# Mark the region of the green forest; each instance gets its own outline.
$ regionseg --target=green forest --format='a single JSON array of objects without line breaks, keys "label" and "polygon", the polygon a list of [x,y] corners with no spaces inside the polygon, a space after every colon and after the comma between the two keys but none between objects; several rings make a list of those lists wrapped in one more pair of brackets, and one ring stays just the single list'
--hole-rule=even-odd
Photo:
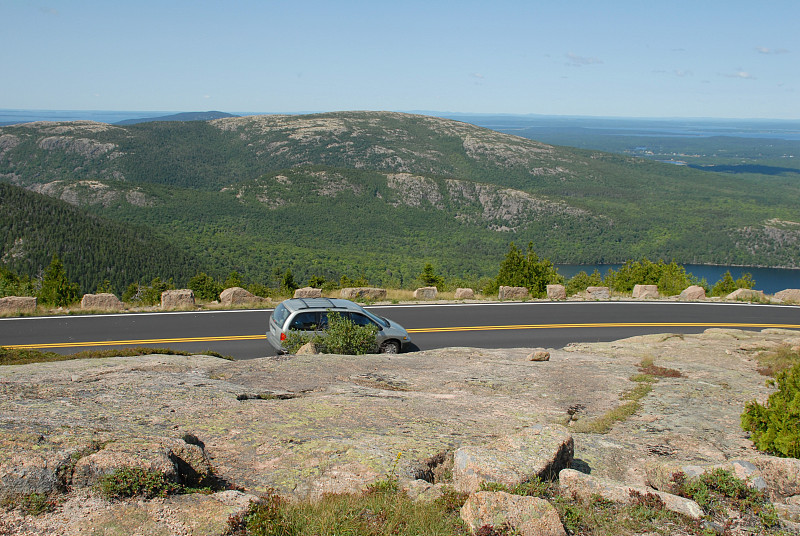
[{"label": "green forest", "polygon": [[478,282],[495,276],[510,242],[534,245],[537,254],[556,263],[617,263],[644,257],[678,262],[800,267],[800,182],[789,176],[715,173],[659,163],[634,156],[548,145],[459,122],[418,115],[371,112],[344,112],[303,116],[259,116],[190,122],[153,122],[121,126],[85,122],[18,125],[0,129],[1,265],[21,275],[39,278],[55,253],[62,259],[69,278],[87,292],[107,283],[119,294],[133,282],[148,283],[156,277],[182,285],[201,271],[222,282],[233,271],[249,282],[272,286],[289,269],[297,281],[364,278],[377,285],[411,287],[427,262],[450,281]]}]

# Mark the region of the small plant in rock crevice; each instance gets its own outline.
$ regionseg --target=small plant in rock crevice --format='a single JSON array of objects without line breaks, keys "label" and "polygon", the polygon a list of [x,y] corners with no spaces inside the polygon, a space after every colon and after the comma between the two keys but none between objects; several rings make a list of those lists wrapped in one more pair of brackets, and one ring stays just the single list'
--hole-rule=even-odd
[{"label": "small plant in rock crevice", "polygon": [[15,508],[19,508],[23,515],[37,516],[54,511],[58,503],[57,499],[50,495],[41,493],[31,493],[27,494],[6,496],[0,503],[0,507],[9,510]]},{"label": "small plant in rock crevice", "polygon": [[95,486],[95,490],[103,497],[110,500],[127,498],[140,496],[146,498],[164,497],[184,492],[185,488],[179,484],[168,479],[163,473],[148,470],[138,467],[122,467],[107,475],[101,477]]}]

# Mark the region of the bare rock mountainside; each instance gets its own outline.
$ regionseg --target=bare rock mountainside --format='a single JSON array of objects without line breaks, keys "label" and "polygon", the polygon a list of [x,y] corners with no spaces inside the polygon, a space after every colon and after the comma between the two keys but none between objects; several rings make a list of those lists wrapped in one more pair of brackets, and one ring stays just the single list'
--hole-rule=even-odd
[{"label": "bare rock mountainside", "polygon": [[[224,270],[236,266],[255,277],[269,276],[274,263],[303,277],[314,259],[333,270],[357,264],[378,284],[388,271],[401,276],[416,276],[405,260],[427,254],[445,273],[490,275],[511,240],[523,245],[533,240],[538,254],[562,263],[620,262],[644,256],[685,262],[800,267],[800,195],[792,185],[772,180],[767,188],[760,179],[705,172],[619,155],[554,146],[456,121],[419,115],[384,112],[342,112],[325,114],[230,117],[210,121],[152,122],[126,126],[89,122],[37,122],[0,128],[0,180],[76,205],[111,219],[153,227],[167,233],[180,246],[207,259],[210,266]],[[25,241],[25,227],[9,225],[4,250]],[[18,245],[14,259],[25,259],[26,249]]]},{"label": "bare rock mountainside", "polygon": [[[445,482],[473,493],[481,481],[513,483],[537,474],[550,479],[562,473],[563,484],[585,489],[587,477],[596,490],[651,489],[669,468],[732,464],[760,469],[766,489],[777,503],[800,494],[799,464],[778,470],[773,458],[757,452],[738,424],[744,405],[753,399],[763,403],[771,391],[757,370],[756,353],[770,347],[800,344],[797,332],[772,329],[756,332],[713,328],[696,335],[649,335],[607,343],[579,344],[549,351],[550,360],[531,360],[535,348],[491,350],[453,348],[398,355],[343,356],[327,355],[274,357],[233,362],[200,355],[96,359],[1,367],[0,377],[0,496],[38,492],[62,494],[55,512],[26,517],[16,510],[0,511],[0,534],[131,534],[145,529],[158,534],[222,534],[228,515],[242,511],[257,493],[273,488],[288,496],[309,497],[360,490],[394,470],[403,486],[419,494],[432,493]],[[180,482],[215,481],[230,490],[204,495],[184,495],[163,499],[109,502],[98,497],[92,485],[105,474],[125,466],[148,468]],[[646,363],[674,372],[658,379],[636,413],[606,430],[592,428],[636,386],[632,379]],[[471,497],[471,509],[497,497]],[[693,505],[684,502],[674,506],[696,516]]]}]

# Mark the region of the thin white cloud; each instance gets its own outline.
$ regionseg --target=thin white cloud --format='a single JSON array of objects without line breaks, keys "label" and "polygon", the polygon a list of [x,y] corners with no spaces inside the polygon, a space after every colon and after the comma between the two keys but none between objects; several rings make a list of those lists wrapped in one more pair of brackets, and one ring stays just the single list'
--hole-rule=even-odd
[{"label": "thin white cloud", "polygon": [[721,73],[721,76],[729,78],[734,78],[743,79],[754,80],[757,78],[750,73],[742,70],[739,70],[733,73]]},{"label": "thin white cloud", "polygon": [[772,49],[767,47],[763,47],[759,46],[760,47],[756,47],[756,51],[762,54],[772,54],[777,55],[782,54],[786,54],[790,52],[789,50],[784,48],[776,49]]},{"label": "thin white cloud", "polygon": [[570,52],[565,55],[569,61],[568,60],[568,65],[580,67],[581,66],[598,64],[602,64],[604,62],[602,60],[596,57],[592,57],[580,56]]},{"label": "thin white cloud", "polygon": [[693,75],[693,72],[690,70],[675,69],[674,72],[675,75],[682,78],[684,77],[688,77]]},{"label": "thin white cloud", "polygon": [[46,15],[55,15],[53,16],[59,15],[59,11],[53,8],[44,7],[40,7],[40,11]]},{"label": "thin white cloud", "polygon": [[485,76],[480,73],[476,73],[475,71],[475,73],[471,73],[471,77],[482,80],[485,79]]}]

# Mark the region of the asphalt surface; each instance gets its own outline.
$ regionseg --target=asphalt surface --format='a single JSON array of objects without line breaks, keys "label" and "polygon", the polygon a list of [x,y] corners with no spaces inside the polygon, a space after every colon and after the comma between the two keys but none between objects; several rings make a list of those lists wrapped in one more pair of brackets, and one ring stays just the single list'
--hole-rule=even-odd
[{"label": "asphalt surface", "polygon": [[[609,302],[549,302],[368,306],[373,313],[391,318],[409,330],[413,344],[410,350],[457,346],[492,348],[517,347],[560,348],[572,342],[608,341],[647,333],[697,333],[709,327],[728,327],[758,330],[772,326],[800,330],[800,307],[730,303],[698,303],[613,301]],[[271,310],[255,310],[147,313],[9,318],[0,319],[0,346],[24,346],[66,354],[85,350],[141,346],[200,352],[209,350],[240,359],[256,358],[275,354],[264,338]]]}]

